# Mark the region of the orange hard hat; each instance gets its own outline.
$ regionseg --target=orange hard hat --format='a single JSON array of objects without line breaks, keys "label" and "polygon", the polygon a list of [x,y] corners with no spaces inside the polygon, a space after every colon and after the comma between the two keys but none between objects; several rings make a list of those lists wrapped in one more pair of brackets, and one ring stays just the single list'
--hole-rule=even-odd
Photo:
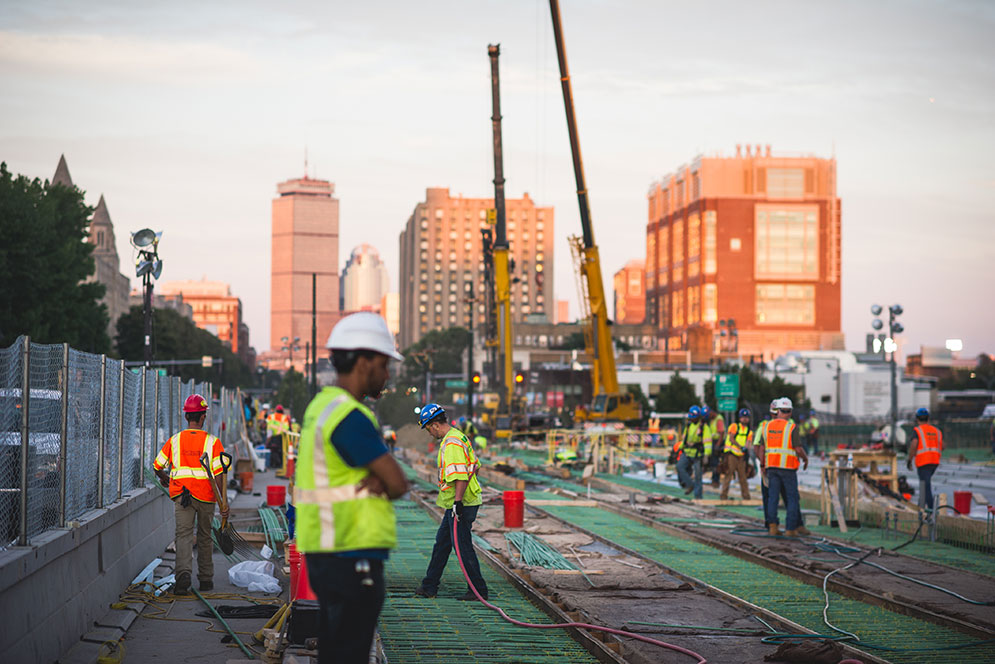
[{"label": "orange hard hat", "polygon": [[185,401],[183,407],[183,413],[193,413],[206,412],[208,408],[208,405],[204,397],[199,394],[191,394]]}]

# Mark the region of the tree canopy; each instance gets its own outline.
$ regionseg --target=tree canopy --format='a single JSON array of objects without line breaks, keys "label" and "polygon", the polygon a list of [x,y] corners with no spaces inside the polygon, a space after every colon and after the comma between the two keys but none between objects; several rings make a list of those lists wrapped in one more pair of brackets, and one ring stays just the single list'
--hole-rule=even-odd
[{"label": "tree canopy", "polygon": [[[249,368],[226,346],[213,334],[197,327],[194,323],[172,309],[154,308],[153,313],[153,351],[155,360],[179,360],[198,359],[204,356],[220,357],[224,360],[221,366],[203,367],[199,364],[170,367],[169,374],[181,376],[185,380],[208,381],[228,387],[247,387],[252,385],[254,378]],[[144,316],[142,306],[138,305],[119,318],[117,325],[117,350],[121,357],[128,361],[141,361],[144,357]]]},{"label": "tree canopy", "polygon": [[655,410],[659,412],[676,412],[685,411],[699,402],[693,385],[678,372],[677,371],[667,384],[662,386],[655,396]]},{"label": "tree canopy", "polygon": [[99,302],[105,287],[97,282],[83,283],[94,271],[93,246],[86,241],[92,208],[85,206],[81,190],[10,174],[5,163],[0,163],[0,285],[0,346],[10,346],[18,336],[26,334],[39,343],[69,343],[74,349],[103,354],[112,350],[106,330],[109,320],[106,307]]},{"label": "tree canopy", "polygon": [[461,327],[451,327],[444,330],[432,330],[414,344],[402,351],[405,358],[401,369],[402,384],[419,386],[423,386],[426,372],[430,371],[434,374],[449,373],[459,373],[463,371],[463,353],[470,343],[469,331]]},{"label": "tree canopy", "polygon": [[298,372],[291,368],[284,375],[276,394],[276,403],[272,406],[279,404],[289,411],[295,420],[302,423],[304,413],[310,401],[308,389],[304,374]]}]

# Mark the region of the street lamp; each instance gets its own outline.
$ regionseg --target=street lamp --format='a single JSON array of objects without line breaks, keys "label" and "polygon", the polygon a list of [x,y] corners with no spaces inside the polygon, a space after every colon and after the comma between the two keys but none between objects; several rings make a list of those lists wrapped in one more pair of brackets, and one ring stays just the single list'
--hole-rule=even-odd
[{"label": "street lamp", "polygon": [[157,253],[158,244],[161,238],[162,232],[156,232],[147,228],[131,234],[131,245],[140,253],[136,263],[136,276],[141,277],[143,286],[144,349],[143,360],[145,369],[150,368],[152,361],[151,335],[152,331],[152,294],[153,286],[152,282],[160,277],[162,270],[162,262]]},{"label": "street lamp", "polygon": [[[291,374],[294,370],[293,359],[293,352],[301,350],[299,343],[301,338],[295,336],[292,343],[290,343],[289,337],[285,336],[280,339],[284,344],[280,350],[289,352],[289,365]],[[292,416],[294,410],[294,392],[293,385],[288,382],[289,394],[289,408]]]},{"label": "street lamp", "polygon": [[[888,319],[887,328],[888,334],[883,343],[883,352],[891,354],[889,359],[891,376],[890,393],[890,441],[893,449],[897,442],[897,414],[898,410],[897,399],[897,368],[895,354],[897,350],[897,344],[895,340],[895,336],[904,332],[904,327],[897,319],[904,311],[901,305],[895,304],[888,307]],[[871,314],[876,317],[872,320],[872,329],[881,331],[886,325],[878,316],[882,314],[884,309],[875,303],[871,308]]]}]

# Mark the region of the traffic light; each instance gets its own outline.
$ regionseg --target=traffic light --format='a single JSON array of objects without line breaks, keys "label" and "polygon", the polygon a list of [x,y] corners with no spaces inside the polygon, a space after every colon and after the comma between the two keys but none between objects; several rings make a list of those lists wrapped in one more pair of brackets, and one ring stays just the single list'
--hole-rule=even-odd
[{"label": "traffic light", "polygon": [[480,372],[474,372],[472,376],[472,383],[476,385],[481,383],[481,377]]},{"label": "traffic light", "polygon": [[519,372],[515,374],[515,379],[514,379],[516,384],[519,384],[523,383],[524,379],[524,375],[520,372]]}]

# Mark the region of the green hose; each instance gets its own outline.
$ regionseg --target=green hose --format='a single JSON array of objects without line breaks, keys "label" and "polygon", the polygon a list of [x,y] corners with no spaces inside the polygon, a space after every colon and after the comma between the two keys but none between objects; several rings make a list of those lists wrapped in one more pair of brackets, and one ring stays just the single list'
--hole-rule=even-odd
[{"label": "green hose", "polygon": [[211,612],[222,624],[248,659],[255,659],[253,654],[242,642],[225,620],[220,615],[217,611],[195,588],[191,587],[190,589],[208,608]]}]

